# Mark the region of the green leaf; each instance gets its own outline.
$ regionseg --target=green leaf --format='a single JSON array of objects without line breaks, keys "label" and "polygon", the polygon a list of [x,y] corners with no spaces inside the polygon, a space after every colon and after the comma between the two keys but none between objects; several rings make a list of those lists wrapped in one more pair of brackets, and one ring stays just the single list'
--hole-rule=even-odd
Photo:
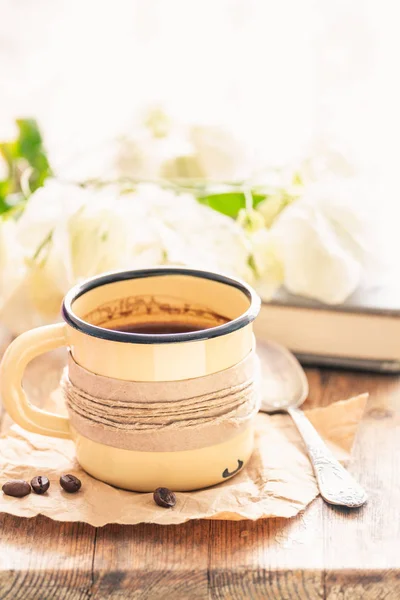
[{"label": "green leaf", "polygon": [[4,198],[0,196],[0,215],[1,215],[7,211],[9,207]]},{"label": "green leaf", "polygon": [[14,140],[13,142],[4,142],[0,143],[0,153],[3,157],[6,162],[9,169],[11,171],[13,167],[13,162],[18,154],[18,149],[17,144]]},{"label": "green leaf", "polygon": [[266,195],[263,195],[252,192],[253,200],[253,208],[254,208],[266,198]]},{"label": "green leaf", "polygon": [[20,205],[24,205],[27,197],[34,191],[43,185],[45,181],[51,174],[51,170],[43,144],[42,137],[37,122],[33,119],[18,119],[16,123],[18,128],[18,136],[16,140],[4,142],[0,142],[0,153],[3,157],[8,168],[8,178],[0,182],[0,214],[17,209],[13,214],[18,214]]},{"label": "green leaf", "polygon": [[0,215],[7,211],[10,207],[7,201],[7,197],[10,191],[10,182],[7,180],[2,180],[4,181],[0,181]]},{"label": "green leaf", "polygon": [[33,170],[29,180],[31,190],[33,191],[42,186],[45,180],[51,173],[50,166],[44,148],[41,134],[36,120],[32,119],[19,119],[16,121],[19,131],[19,136],[17,141],[18,147],[18,156],[26,159]]},{"label": "green leaf", "polygon": [[[246,202],[244,192],[228,192],[203,196],[198,198],[200,202],[219,212],[235,219],[237,218],[241,209],[246,208]],[[257,206],[260,202],[264,200],[266,196],[252,192],[253,204],[253,208]]]},{"label": "green leaf", "polygon": [[5,198],[10,191],[10,184],[9,180],[2,180],[4,181],[0,181],[0,198]]}]

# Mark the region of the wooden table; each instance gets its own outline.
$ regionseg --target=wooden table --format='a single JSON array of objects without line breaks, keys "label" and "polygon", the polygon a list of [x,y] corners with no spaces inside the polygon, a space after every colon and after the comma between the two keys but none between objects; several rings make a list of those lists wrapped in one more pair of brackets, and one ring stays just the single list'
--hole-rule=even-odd
[{"label": "wooden table", "polygon": [[303,514],[290,520],[274,519],[255,522],[234,522],[200,521],[178,526],[108,526],[99,529],[83,524],[60,524],[44,518],[23,519],[1,514],[0,563],[0,598],[13,600],[148,599],[259,599],[400,600],[400,377],[321,370],[308,370],[311,391],[307,406],[322,406],[364,391],[371,394],[365,418],[360,428],[350,469],[370,493],[366,507],[352,511],[330,508],[318,497]]}]

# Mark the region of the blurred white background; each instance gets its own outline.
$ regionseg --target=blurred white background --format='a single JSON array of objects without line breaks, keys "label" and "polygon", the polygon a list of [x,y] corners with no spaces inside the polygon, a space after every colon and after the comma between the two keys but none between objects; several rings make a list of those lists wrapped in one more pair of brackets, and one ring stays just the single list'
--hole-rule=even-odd
[{"label": "blurred white background", "polygon": [[[41,127],[53,172],[58,179],[31,195],[22,218],[4,222],[0,232],[0,307],[10,307],[13,319],[2,316],[14,332],[32,326],[20,317],[55,319],[63,295],[76,281],[105,270],[157,264],[190,264],[225,271],[248,280],[267,301],[282,285],[291,292],[331,304],[340,304],[357,291],[389,284],[400,291],[400,275],[397,258],[400,254],[398,179],[400,124],[398,0],[47,0],[0,0],[0,140],[14,138],[15,117],[34,117]],[[192,196],[180,199],[157,187],[135,190],[134,201],[116,203],[110,190],[103,206],[95,192],[72,186],[70,182],[131,176],[152,181],[175,176],[165,168],[172,155],[186,177],[200,177],[189,169],[191,158],[206,181],[245,181],[244,186],[255,185],[260,172],[281,166],[282,183],[253,210],[253,206],[234,211],[229,217],[218,207],[212,212]],[[164,137],[153,132],[143,116],[151,109],[161,109],[170,117],[171,131]],[[28,299],[33,307],[17,309],[16,300]],[[300,175],[301,185],[294,190],[295,174]],[[192,145],[183,152],[180,144]]]},{"label": "blurred white background", "polygon": [[0,0],[0,137],[12,135],[12,119],[16,116],[35,116],[43,128],[53,163],[61,173],[76,157],[129,127],[137,111],[146,104],[161,105],[180,119],[222,124],[247,137],[261,159],[271,164],[285,163],[305,153],[311,144],[328,142],[349,154],[360,169],[377,175],[381,181],[395,180],[398,160],[400,90],[397,65],[400,48],[397,23],[398,3],[394,0],[200,0],[119,0],[109,1],[83,0]]}]

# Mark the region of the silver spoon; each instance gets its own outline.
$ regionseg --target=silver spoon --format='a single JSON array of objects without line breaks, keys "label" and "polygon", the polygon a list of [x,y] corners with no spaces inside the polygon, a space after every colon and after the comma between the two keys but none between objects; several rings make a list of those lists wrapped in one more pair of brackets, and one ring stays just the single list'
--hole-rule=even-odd
[{"label": "silver spoon", "polygon": [[269,413],[286,412],[291,416],[303,439],[316,477],[320,493],[326,502],[335,505],[351,507],[358,507],[363,505],[367,499],[366,493],[363,489],[333,455],[306,416],[299,408],[307,397],[309,392],[308,383],[304,370],[291,352],[278,344],[273,342],[257,343],[257,352],[262,362],[262,371],[263,379],[269,385],[263,385],[261,411]]}]

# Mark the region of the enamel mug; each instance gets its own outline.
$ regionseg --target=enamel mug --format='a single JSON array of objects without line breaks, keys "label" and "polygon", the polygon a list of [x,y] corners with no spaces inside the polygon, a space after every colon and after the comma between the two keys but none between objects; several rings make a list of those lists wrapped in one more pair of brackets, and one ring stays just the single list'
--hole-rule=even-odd
[{"label": "enamel mug", "polygon": [[[129,450],[93,440],[78,432],[68,418],[41,410],[30,403],[21,385],[26,366],[35,356],[66,345],[76,364],[93,374],[128,382],[172,382],[204,377],[229,369],[244,360],[255,349],[252,324],[260,309],[260,300],[250,286],[235,279],[206,271],[171,267],[159,267],[150,269],[109,273],[91,279],[72,288],[65,297],[62,308],[63,322],[31,330],[17,337],[7,349],[1,365],[0,380],[3,403],[13,420],[28,431],[49,436],[74,439],[77,458],[83,469],[96,478],[120,488],[139,491],[151,491],[160,486],[179,491],[203,488],[224,481],[224,473],[233,474],[246,464],[253,450],[254,419],[237,435],[200,448],[163,451]],[[123,332],[114,329],[133,322],[159,321],[164,323],[176,319],[178,313],[180,321],[186,315],[196,315],[196,322],[202,329],[181,333],[152,334]]]}]

